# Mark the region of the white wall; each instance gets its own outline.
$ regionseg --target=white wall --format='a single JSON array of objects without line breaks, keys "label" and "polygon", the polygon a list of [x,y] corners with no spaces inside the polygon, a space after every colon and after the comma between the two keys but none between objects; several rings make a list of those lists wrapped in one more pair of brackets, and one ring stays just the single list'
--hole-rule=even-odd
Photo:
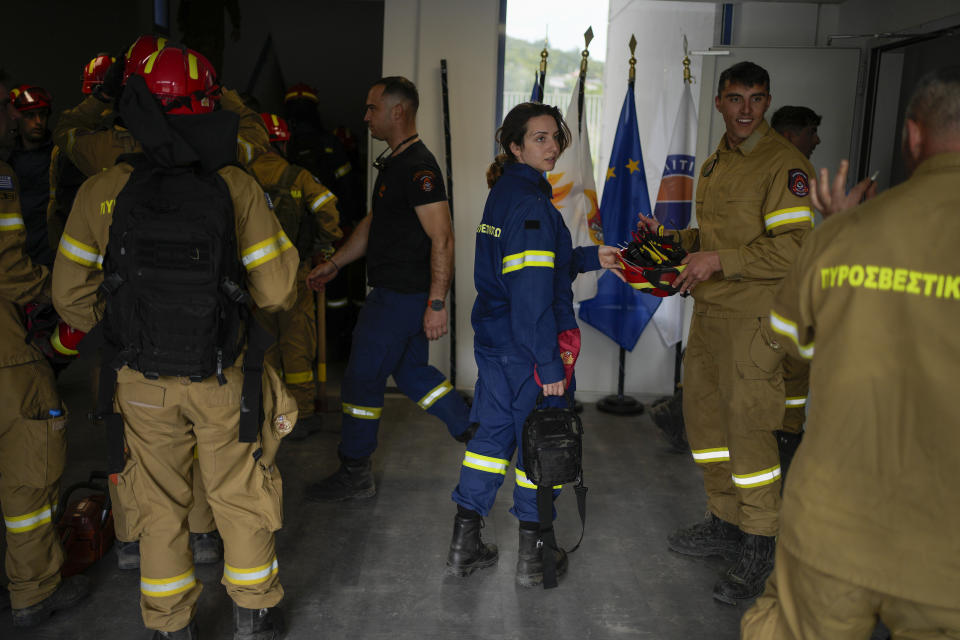
[{"label": "white wall", "polygon": [[[456,254],[457,332],[457,387],[472,389],[477,375],[473,352],[473,336],[470,321],[470,312],[476,295],[473,284],[474,241],[487,193],[485,171],[492,158],[496,111],[497,58],[499,3],[489,0],[474,2],[467,0],[388,0],[384,6],[383,75],[405,75],[416,84],[420,93],[418,130],[425,144],[434,153],[446,175],[442,114],[440,60],[446,58],[448,70],[454,189],[453,193]],[[431,362],[449,375],[449,337],[431,345]],[[371,151],[377,153],[384,147],[378,143]]]}]

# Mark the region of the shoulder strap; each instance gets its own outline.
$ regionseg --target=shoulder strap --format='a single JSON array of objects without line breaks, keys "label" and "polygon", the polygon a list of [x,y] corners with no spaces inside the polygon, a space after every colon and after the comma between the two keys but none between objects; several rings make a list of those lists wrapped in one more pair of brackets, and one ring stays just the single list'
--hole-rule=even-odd
[{"label": "shoulder strap", "polygon": [[289,164],[284,170],[277,184],[278,187],[285,190],[289,190],[294,185],[299,174],[303,169],[297,165]]}]

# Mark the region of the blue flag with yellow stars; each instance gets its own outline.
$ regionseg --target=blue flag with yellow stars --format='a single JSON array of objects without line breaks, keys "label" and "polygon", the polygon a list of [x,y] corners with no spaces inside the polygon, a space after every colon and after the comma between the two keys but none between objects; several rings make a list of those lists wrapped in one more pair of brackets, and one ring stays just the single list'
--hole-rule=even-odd
[{"label": "blue flag with yellow stars", "polygon": [[[600,206],[604,245],[623,246],[631,241],[631,232],[636,229],[638,211],[650,217],[651,211],[637,122],[633,83],[631,81],[621,111]],[[599,279],[597,296],[580,303],[579,318],[602,332],[626,350],[632,350],[660,303],[661,298],[636,293],[630,286],[609,273],[604,273]]]}]

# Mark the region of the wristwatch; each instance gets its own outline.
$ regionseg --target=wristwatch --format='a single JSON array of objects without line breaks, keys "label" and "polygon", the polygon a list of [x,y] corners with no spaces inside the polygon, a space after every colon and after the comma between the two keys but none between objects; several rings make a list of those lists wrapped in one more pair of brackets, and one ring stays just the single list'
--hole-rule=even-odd
[{"label": "wristwatch", "polygon": [[435,311],[439,311],[444,309],[444,299],[434,299],[429,301],[429,307]]}]

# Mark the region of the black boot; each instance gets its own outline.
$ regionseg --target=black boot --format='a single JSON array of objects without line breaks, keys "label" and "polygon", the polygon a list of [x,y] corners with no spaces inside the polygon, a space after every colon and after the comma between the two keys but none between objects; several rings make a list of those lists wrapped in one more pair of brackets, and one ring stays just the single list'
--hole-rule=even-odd
[{"label": "black boot", "polygon": [[307,487],[305,494],[307,499],[315,501],[340,501],[373,497],[376,493],[375,481],[372,472],[372,465],[369,457],[360,459],[347,458],[338,453],[341,461],[340,469],[320,482]]},{"label": "black boot", "polygon": [[461,434],[455,437],[456,441],[466,444],[473,438],[477,431],[479,427],[479,423],[475,422],[471,422],[468,426]]},{"label": "black boot", "polygon": [[190,533],[189,538],[194,560],[194,564],[215,564],[220,562],[223,558],[223,544],[222,539],[217,530],[205,533]]},{"label": "black boot", "polygon": [[[516,573],[516,581],[518,585],[525,587],[536,587],[543,584],[543,555],[544,549],[540,539],[539,529],[525,528],[522,523],[519,532],[518,559]],[[568,560],[566,552],[562,549],[548,551],[555,554],[556,575],[558,579],[565,574],[568,568]]]},{"label": "black boot", "polygon": [[292,431],[284,437],[284,440],[294,442],[303,441],[315,433],[320,431],[323,425],[322,415],[313,413],[305,417],[299,418]]},{"label": "black boot", "polygon": [[118,568],[121,570],[128,570],[139,569],[140,565],[140,554],[139,541],[122,541],[118,539],[115,542]]},{"label": "black boot", "polygon": [[721,519],[708,511],[703,521],[688,527],[676,530],[667,537],[668,546],[671,550],[683,554],[697,557],[720,556],[730,561],[735,561],[739,550],[742,534],[739,528]]},{"label": "black boot", "polygon": [[478,513],[461,508],[455,517],[453,532],[448,555],[446,574],[465,578],[478,569],[492,566],[498,562],[498,550],[496,546],[482,541],[480,533],[484,522]]},{"label": "black boot", "polygon": [[650,406],[648,413],[651,419],[660,430],[664,439],[673,451],[679,453],[689,453],[690,450],[685,431],[685,425],[682,410],[682,389],[673,395],[660,400]]},{"label": "black boot", "polygon": [[56,590],[49,596],[40,602],[31,606],[19,609],[12,609],[13,623],[15,627],[32,627],[42,622],[57,611],[69,608],[75,605],[88,595],[90,588],[90,583],[88,577],[81,575],[74,575],[61,581]]},{"label": "black boot", "polygon": [[200,636],[196,621],[192,620],[186,627],[175,631],[154,631],[153,640],[198,640]]},{"label": "black boot", "polygon": [[257,609],[249,609],[240,607],[234,603],[234,640],[278,640],[284,636],[284,623],[281,609],[276,607]]},{"label": "black boot", "polygon": [[781,470],[781,482],[785,481],[786,475],[791,463],[803,437],[803,432],[796,433],[780,430],[774,431],[777,439]]},{"label": "black boot", "polygon": [[767,578],[773,569],[776,540],[775,536],[764,536],[744,533],[737,561],[714,587],[713,596],[716,600],[729,604],[736,605],[738,601],[753,599],[762,593]]}]

